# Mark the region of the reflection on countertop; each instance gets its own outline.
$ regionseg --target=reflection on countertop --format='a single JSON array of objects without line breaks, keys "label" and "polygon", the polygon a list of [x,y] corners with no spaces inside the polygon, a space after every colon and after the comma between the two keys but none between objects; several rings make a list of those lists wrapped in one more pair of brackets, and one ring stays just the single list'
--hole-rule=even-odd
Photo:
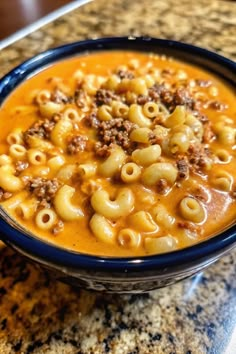
[{"label": "reflection on countertop", "polygon": [[[74,289],[50,278],[48,273],[31,264],[8,248],[4,248],[0,254],[0,353],[77,353],[84,354],[95,353],[136,354],[140,353],[197,354],[208,353],[213,354],[236,354],[235,334],[236,326],[236,251],[231,252],[206,270],[193,278],[166,288],[141,295],[107,295]],[[213,0],[201,0],[197,2],[168,0],[134,2],[122,0],[97,0],[64,16],[5,49],[0,52],[1,75],[25,59],[45,49],[80,39],[117,35],[148,35],[179,40],[196,44],[214,50],[236,60],[236,2]]]},{"label": "reflection on countertop", "polygon": [[[227,256],[204,272],[199,274],[193,278],[169,287],[138,295],[108,295],[75,289],[49,278],[49,274],[29,263],[20,256],[16,256],[13,251],[6,248],[1,254],[0,269],[1,274],[0,287],[1,300],[0,305],[0,349],[5,353],[98,353],[180,353],[187,354],[213,353],[217,354],[224,353],[230,341],[235,322],[236,307],[235,266],[234,260],[235,252]],[[233,346],[228,353],[234,354]]]}]

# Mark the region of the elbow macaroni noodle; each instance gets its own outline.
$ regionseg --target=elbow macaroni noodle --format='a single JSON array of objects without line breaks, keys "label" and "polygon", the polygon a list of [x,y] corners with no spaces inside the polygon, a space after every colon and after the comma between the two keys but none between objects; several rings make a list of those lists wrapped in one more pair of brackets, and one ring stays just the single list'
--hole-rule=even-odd
[{"label": "elbow macaroni noodle", "polygon": [[120,147],[116,146],[116,148],[112,150],[110,155],[104,162],[100,163],[99,168],[98,166],[98,171],[102,176],[107,177],[111,177],[115,175],[121,168],[122,164],[124,163],[126,159],[126,155],[125,153]]},{"label": "elbow macaroni noodle", "polygon": [[18,177],[14,175],[14,167],[10,165],[6,164],[8,165],[1,166],[0,169],[0,187],[4,190],[8,192],[17,192],[23,189],[23,185],[24,187],[22,180]]},{"label": "elbow macaroni noodle", "polygon": [[94,210],[104,216],[112,220],[116,220],[121,217],[128,215],[132,211],[134,204],[134,198],[133,194],[131,190],[127,188],[124,188],[119,191],[117,196],[115,200],[111,200],[107,191],[100,189],[94,192],[91,198],[91,204]]},{"label": "elbow macaroni noodle", "polygon": [[127,256],[155,254],[169,252],[191,245],[215,234],[234,222],[236,214],[236,117],[233,90],[211,74],[190,65],[165,57],[140,53],[112,51],[92,54],[57,63],[24,82],[6,101],[0,111],[0,203],[2,208],[32,233],[64,247],[80,252],[112,256]]},{"label": "elbow macaroni noodle", "polygon": [[80,207],[77,207],[72,204],[71,200],[74,194],[75,190],[74,188],[66,184],[60,188],[56,194],[54,199],[54,203],[55,209],[57,213],[62,219],[62,220],[69,221],[77,220],[82,218],[83,217],[83,213]]},{"label": "elbow macaroni noodle", "polygon": [[145,116],[140,105],[134,104],[132,104],[129,109],[128,116],[129,120],[134,123],[138,125],[140,128],[145,127],[149,128],[150,127],[152,123],[150,119]]}]

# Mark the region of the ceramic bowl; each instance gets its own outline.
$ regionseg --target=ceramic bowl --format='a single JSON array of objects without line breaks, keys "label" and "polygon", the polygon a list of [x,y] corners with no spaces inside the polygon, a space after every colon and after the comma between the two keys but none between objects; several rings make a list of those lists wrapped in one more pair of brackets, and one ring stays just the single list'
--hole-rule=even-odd
[{"label": "ceramic bowl", "polygon": [[[236,242],[236,225],[207,240],[187,248],[165,254],[132,258],[125,258],[103,257],[77,253],[43,241],[26,232],[0,209],[0,221],[1,239],[6,243],[25,256],[48,269],[59,279],[73,285],[93,290],[120,293],[139,293],[169,285],[197,273],[217,260],[234,246]],[[0,80],[0,105],[7,96],[23,81],[36,72],[58,60],[88,52],[114,49],[142,51],[166,54],[202,67],[218,76],[235,87],[236,83],[236,64],[228,59],[207,50],[184,43],[162,39],[146,38],[124,37],[120,38],[106,38],[94,40],[89,40],[73,43],[49,50],[28,60],[13,70]]]}]

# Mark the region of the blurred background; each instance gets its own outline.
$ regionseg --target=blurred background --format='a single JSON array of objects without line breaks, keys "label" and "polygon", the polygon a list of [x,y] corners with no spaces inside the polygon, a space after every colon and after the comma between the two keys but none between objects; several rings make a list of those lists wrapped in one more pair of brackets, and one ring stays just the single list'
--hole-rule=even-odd
[{"label": "blurred background", "polygon": [[63,6],[73,2],[73,0],[0,0],[0,19],[1,17],[0,26],[0,40],[5,38],[17,31],[34,22],[53,11],[58,9]]}]

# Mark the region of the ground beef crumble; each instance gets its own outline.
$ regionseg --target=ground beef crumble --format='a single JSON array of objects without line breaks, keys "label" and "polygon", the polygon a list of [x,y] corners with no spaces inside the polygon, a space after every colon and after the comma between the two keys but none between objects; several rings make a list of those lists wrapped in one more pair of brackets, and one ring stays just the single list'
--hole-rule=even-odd
[{"label": "ground beef crumble", "polygon": [[115,118],[108,121],[100,121],[97,132],[98,138],[101,144],[95,145],[95,151],[99,156],[99,149],[105,145],[109,146],[112,144],[116,144],[120,146],[129,153],[135,149],[137,145],[129,139],[129,135],[136,126],[135,124],[127,120],[120,118]]},{"label": "ground beef crumble", "polygon": [[63,231],[64,227],[64,224],[62,220],[59,220],[55,225],[52,230],[52,234],[56,235],[62,231]]},{"label": "ground beef crumble", "polygon": [[65,93],[58,89],[56,89],[52,92],[51,96],[51,100],[56,103],[64,103],[62,104],[71,103],[73,101],[73,97],[69,96],[68,97]]},{"label": "ground beef crumble", "polygon": [[173,98],[171,103],[170,110],[172,111],[179,105],[183,105],[187,107],[188,108],[193,109],[195,108],[196,100],[191,97],[188,90],[186,89],[181,88],[177,88],[173,95]]},{"label": "ground beef crumble", "polygon": [[61,118],[62,117],[58,114],[56,114],[49,120],[50,119],[39,120],[33,124],[30,128],[23,133],[23,139],[26,145],[28,145],[28,141],[30,136],[35,136],[42,139],[49,139],[50,137],[50,135],[55,125]]},{"label": "ground beef crumble", "polygon": [[12,193],[4,191],[4,189],[0,187],[0,201],[2,201],[8,199],[12,196]]},{"label": "ground beef crumble", "polygon": [[207,166],[207,164],[209,160],[211,154],[208,147],[200,144],[191,144],[188,151],[188,159],[190,166],[189,164],[190,169],[194,170],[195,171],[200,171]]},{"label": "ground beef crumble", "polygon": [[83,108],[85,107],[86,97],[85,91],[82,89],[76,89],[74,95],[74,101],[78,108]]},{"label": "ground beef crumble", "polygon": [[97,118],[97,116],[96,112],[92,112],[92,113],[86,116],[85,117],[83,120],[86,126],[96,129],[99,127],[100,122]]},{"label": "ground beef crumble", "polygon": [[[188,89],[183,87],[179,88],[170,88],[172,89],[167,88],[164,84],[156,84],[152,87],[148,89],[148,95],[149,99],[146,98],[146,101],[150,100],[150,99],[155,102],[160,102],[165,105],[167,109],[171,112],[173,112],[177,105],[183,105],[187,108],[192,109],[190,110],[198,109],[198,102],[196,99],[192,98]],[[144,98],[142,98],[143,102],[145,102]]]},{"label": "ground beef crumble", "polygon": [[184,158],[180,158],[176,163],[178,171],[178,179],[184,179],[188,177],[189,173],[189,166],[188,161]]},{"label": "ground beef crumble", "polygon": [[108,158],[106,157],[110,156],[112,145],[112,143],[110,146],[106,144],[103,145],[101,142],[97,142],[95,145],[94,149],[95,149],[96,156],[102,158]]},{"label": "ground beef crumble", "polygon": [[98,89],[95,95],[95,101],[97,106],[100,106],[104,104],[109,105],[110,105],[112,101],[120,101],[121,97],[115,94],[113,91],[104,89]]},{"label": "ground beef crumble", "polygon": [[142,105],[143,105],[148,102],[151,101],[151,97],[150,96],[140,95],[137,97],[137,104]]},{"label": "ground beef crumble", "polygon": [[27,168],[28,168],[28,164],[29,166],[28,162],[24,161],[17,161],[15,165],[15,169],[16,171],[15,175],[17,176],[23,171]]},{"label": "ground beef crumble", "polygon": [[154,144],[158,144],[160,143],[160,139],[158,139],[155,133],[151,132],[150,132],[148,136],[149,143],[152,145]]},{"label": "ground beef crumble", "polygon": [[203,143],[209,143],[214,139],[215,135],[213,131],[212,132],[211,123],[209,122],[205,124],[204,123],[203,137],[202,139]]},{"label": "ground beef crumble", "polygon": [[168,184],[166,180],[167,179],[161,179],[157,182],[156,187],[156,189],[159,194],[165,194],[168,188]]},{"label": "ground beef crumble", "polygon": [[81,135],[71,136],[67,143],[67,153],[71,155],[73,155],[79,152],[79,151],[83,151],[86,149],[88,138],[85,136]]},{"label": "ground beef crumble", "polygon": [[50,207],[50,206],[57,191],[61,185],[61,183],[56,178],[50,179],[46,179],[41,177],[38,177],[34,178],[29,178],[27,182],[26,183],[26,189],[33,195],[37,198],[40,203],[38,204],[41,206],[46,207]]},{"label": "ground beef crumble", "polygon": [[148,93],[148,97],[153,101],[158,101],[160,98],[161,94],[163,94],[163,93],[168,91],[165,86],[164,84],[155,84],[155,85],[150,88],[149,87]]},{"label": "ground beef crumble", "polygon": [[117,76],[121,79],[133,79],[135,77],[133,73],[131,71],[127,70],[125,70],[119,69],[116,73]]}]

